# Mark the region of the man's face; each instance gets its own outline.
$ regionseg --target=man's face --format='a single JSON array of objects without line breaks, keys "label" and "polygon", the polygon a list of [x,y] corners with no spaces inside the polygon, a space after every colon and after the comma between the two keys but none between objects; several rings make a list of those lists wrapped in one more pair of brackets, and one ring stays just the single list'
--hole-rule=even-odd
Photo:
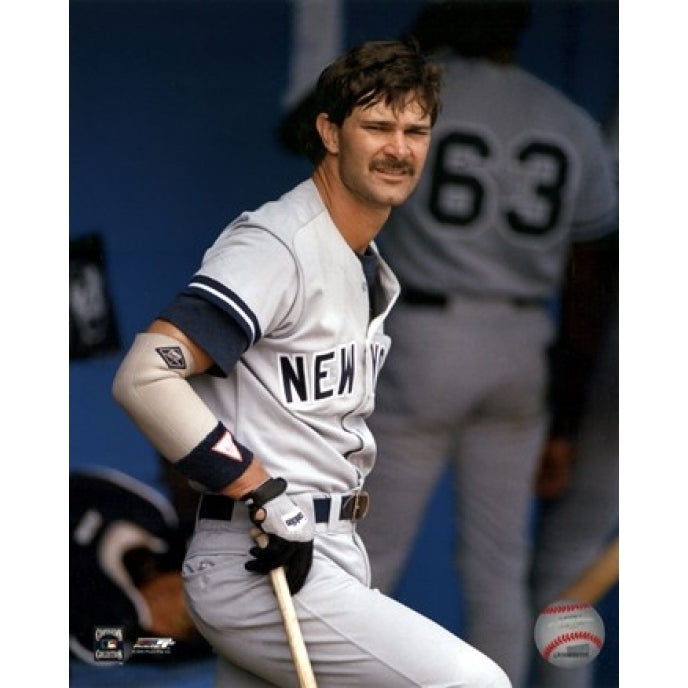
[{"label": "man's face", "polygon": [[382,101],[366,108],[355,108],[351,115],[345,119],[338,131],[338,166],[340,179],[349,192],[365,203],[381,207],[397,206],[403,203],[415,188],[422,172],[430,142],[431,124],[429,115],[423,115],[421,107],[416,100],[409,100],[404,108],[396,113]]}]

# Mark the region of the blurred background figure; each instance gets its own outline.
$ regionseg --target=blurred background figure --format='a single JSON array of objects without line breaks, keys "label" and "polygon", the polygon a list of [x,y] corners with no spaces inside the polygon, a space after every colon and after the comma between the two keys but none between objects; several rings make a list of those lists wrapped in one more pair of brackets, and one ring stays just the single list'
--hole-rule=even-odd
[{"label": "blurred background figure", "polygon": [[[549,438],[545,445],[536,482],[536,493],[539,498],[531,575],[532,597],[535,611],[540,610],[555,599],[570,597],[596,605],[615,583],[614,570],[618,576],[619,452],[619,405],[618,234],[610,237],[604,253],[605,269],[595,276],[585,275],[585,265],[570,265],[568,283],[579,279],[593,287],[584,301],[569,302],[576,289],[564,290],[562,311],[569,314],[580,308],[590,309],[590,302],[600,302],[600,316],[594,338],[586,343],[589,333],[575,331],[577,320],[570,317],[562,322],[558,344],[553,347],[553,412]],[[585,688],[594,685],[594,664],[562,671],[536,656],[533,667],[533,685],[539,688]],[[591,371],[588,389],[570,395],[577,387],[567,371],[566,362],[579,350],[600,349]],[[608,142],[618,171],[618,107],[615,103],[607,123]],[[576,582],[596,564],[603,566],[581,585]],[[595,285],[591,285],[591,277],[596,277]]]},{"label": "blurred background figure", "polygon": [[[605,287],[615,255],[617,196],[613,167],[601,128],[593,118],[561,93],[513,63],[520,35],[530,19],[530,3],[515,0],[508,2],[432,2],[410,29],[424,49],[443,59],[446,68],[443,111],[436,127],[424,177],[411,199],[392,214],[380,237],[381,250],[402,283],[402,294],[387,323],[393,346],[378,385],[377,404],[369,423],[378,444],[377,466],[367,484],[375,508],[359,529],[370,554],[374,583],[387,593],[395,589],[440,476],[449,459],[456,504],[456,559],[461,583],[466,639],[498,662],[517,688],[527,685],[535,615],[528,584],[533,539],[532,526],[535,481],[547,436],[572,438],[577,432],[612,293]],[[558,468],[563,491],[571,453]],[[577,507],[565,527],[577,528]],[[565,298],[557,298],[566,284]]]},{"label": "blurred background figure", "polygon": [[[126,639],[122,651],[126,660],[130,658],[134,639],[147,636],[170,637],[175,641],[174,652],[166,660],[180,661],[211,656],[210,648],[196,630],[188,613],[183,593],[180,569],[193,523],[189,521],[192,502],[199,497],[186,483],[173,486],[172,501],[152,487],[120,471],[96,465],[69,472],[69,499],[70,543],[69,551],[70,655],[90,664],[98,663],[94,656],[95,628],[112,626],[121,628]],[[157,656],[144,655],[135,657],[140,662],[160,660]]]}]

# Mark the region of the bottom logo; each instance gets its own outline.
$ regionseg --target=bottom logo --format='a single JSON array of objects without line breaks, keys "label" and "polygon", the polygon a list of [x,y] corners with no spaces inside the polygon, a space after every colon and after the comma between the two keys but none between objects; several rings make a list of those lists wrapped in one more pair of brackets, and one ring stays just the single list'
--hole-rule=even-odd
[{"label": "bottom logo", "polygon": [[130,659],[135,655],[171,655],[171,648],[177,643],[172,637],[138,637],[132,646],[131,640],[127,641],[124,636],[124,626],[103,626],[94,628],[94,659],[96,663],[102,663],[121,664]]},{"label": "bottom logo", "polygon": [[110,627],[96,627],[94,630],[94,658],[95,662],[113,662],[120,663],[124,662],[124,646],[123,627],[114,626]]},{"label": "bottom logo", "polygon": [[132,654],[170,654],[171,648],[176,642],[171,638],[142,637],[137,639],[133,646]]}]

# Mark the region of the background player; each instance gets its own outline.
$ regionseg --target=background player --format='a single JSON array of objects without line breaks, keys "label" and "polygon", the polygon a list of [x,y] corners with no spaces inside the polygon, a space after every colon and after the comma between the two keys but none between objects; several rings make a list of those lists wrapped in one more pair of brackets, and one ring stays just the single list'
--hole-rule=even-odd
[{"label": "background player", "polygon": [[[393,207],[405,201],[420,177],[439,106],[440,71],[410,45],[393,41],[364,44],[328,66],[319,79],[314,107],[305,123],[306,149],[315,165],[314,175],[275,201],[237,217],[206,252],[201,267],[186,288],[145,332],[138,335],[114,378],[113,393],[149,440],[181,473],[205,489],[183,571],[190,611],[198,627],[220,657],[217,686],[295,685],[296,679],[272,589],[266,576],[254,576],[284,564],[317,680],[320,686],[352,685],[387,686],[422,685],[509,686],[506,676],[493,662],[433,622],[369,588],[369,561],[355,530],[366,500],[361,488],[374,459],[374,442],[364,422],[373,407],[375,381],[390,344],[382,325],[398,293],[398,282],[378,254],[373,240]],[[255,523],[270,537],[264,551],[254,546],[248,531]]]},{"label": "background player", "polygon": [[[532,645],[533,619],[527,583],[530,563],[530,521],[537,464],[548,430],[548,351],[557,330],[552,306],[563,279],[571,247],[590,281],[575,280],[574,290],[596,285],[596,265],[607,249],[592,242],[616,227],[616,193],[611,163],[599,126],[590,116],[557,91],[513,64],[518,38],[529,17],[529,4],[521,2],[431,3],[412,30],[425,50],[437,50],[446,68],[444,107],[436,126],[424,176],[410,201],[393,211],[380,236],[381,250],[403,285],[400,302],[388,320],[388,331],[395,343],[379,382],[377,408],[369,422],[379,445],[377,462],[368,484],[375,506],[360,531],[370,551],[374,585],[391,592],[403,569],[428,502],[449,458],[457,504],[457,552],[467,639],[498,662],[518,688],[525,685]],[[577,339],[563,348],[572,354],[562,368],[567,375],[559,405],[572,413],[583,395],[603,306],[599,299],[583,303],[574,295]]]},{"label": "background player", "polygon": [[[565,388],[576,389],[573,384],[560,385],[559,403],[554,404],[549,438],[544,448],[536,483],[539,504],[531,570],[531,585],[534,610],[540,610],[555,599],[565,597],[562,592],[602,555],[618,527],[619,497],[619,394],[618,248],[616,235],[609,239],[609,249],[606,253],[607,266],[586,303],[604,298],[606,305],[600,324],[600,349],[593,366],[587,391],[576,400],[565,394]],[[563,671],[545,661],[534,650],[533,685],[542,688],[584,688],[594,685],[594,671],[602,656],[594,663]],[[572,357],[570,343],[576,340],[576,332],[568,331],[577,321],[570,318],[562,326],[554,357],[560,364],[553,372],[559,381],[567,379],[565,362]],[[618,104],[614,104],[606,132],[617,170],[616,178],[618,187]],[[591,589],[576,598],[594,605],[601,601],[602,589]],[[582,278],[574,263],[570,279]],[[577,292],[569,289],[564,292],[564,302]],[[563,308],[565,314],[576,309],[576,303]],[[612,628],[605,629],[609,637]]]}]

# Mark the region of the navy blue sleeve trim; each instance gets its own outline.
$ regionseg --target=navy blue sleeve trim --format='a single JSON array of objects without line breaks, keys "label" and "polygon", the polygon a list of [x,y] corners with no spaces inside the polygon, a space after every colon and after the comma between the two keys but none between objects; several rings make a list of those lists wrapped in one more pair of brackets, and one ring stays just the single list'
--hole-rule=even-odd
[{"label": "navy blue sleeve trim", "polygon": [[262,335],[259,323],[253,312],[238,295],[216,280],[202,275],[195,275],[183,293],[197,295],[213,304],[222,310],[231,314],[244,330],[248,339],[251,344],[256,343]]},{"label": "navy blue sleeve trim", "polygon": [[209,370],[208,374],[226,376],[232,370],[250,343],[247,334],[233,314],[221,310],[213,304],[198,296],[182,293],[175,298],[170,305],[163,310],[158,317],[170,322],[183,332],[212,358],[216,365]]}]

